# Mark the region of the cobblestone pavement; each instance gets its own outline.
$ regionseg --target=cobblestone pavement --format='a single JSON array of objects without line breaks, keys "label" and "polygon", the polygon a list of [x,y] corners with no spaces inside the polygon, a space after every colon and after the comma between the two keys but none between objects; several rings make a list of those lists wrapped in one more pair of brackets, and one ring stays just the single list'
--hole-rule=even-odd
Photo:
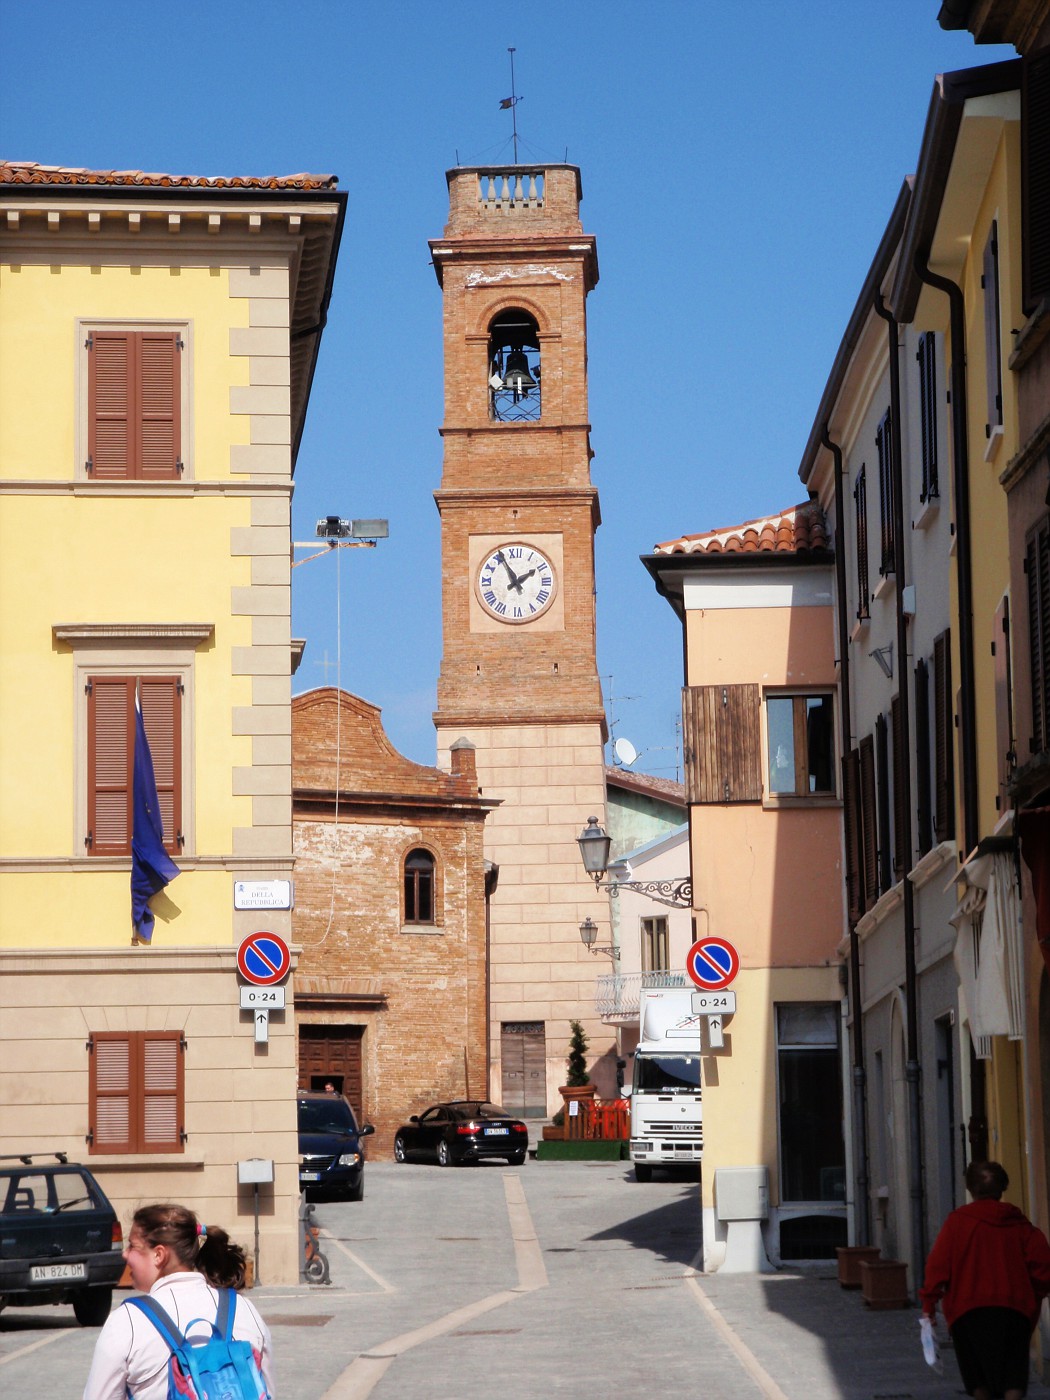
[{"label": "cobblestone pavement", "polygon": [[[649,1394],[776,1400],[932,1400],[962,1393],[950,1350],[940,1377],[923,1363],[916,1309],[871,1313],[857,1294],[840,1289],[830,1265],[763,1276],[706,1276],[696,1273],[700,1227],[696,1183],[663,1178],[640,1186],[624,1163],[530,1163],[516,1170],[493,1164],[462,1170],[370,1163],[364,1202],[317,1206],[333,1276],[330,1287],[260,1287],[251,1295],[273,1329],[280,1400],[384,1400],[424,1394],[428,1400],[546,1400],[551,1396],[636,1400]],[[7,1311],[0,1316],[0,1394],[7,1400],[79,1400],[97,1333],[77,1326],[69,1308]],[[1050,1389],[1034,1380],[1032,1400],[1050,1400]]]}]

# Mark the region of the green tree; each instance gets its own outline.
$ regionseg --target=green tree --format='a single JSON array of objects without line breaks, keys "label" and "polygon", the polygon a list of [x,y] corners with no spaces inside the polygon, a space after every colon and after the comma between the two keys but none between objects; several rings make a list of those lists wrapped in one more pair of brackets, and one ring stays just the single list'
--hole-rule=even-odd
[{"label": "green tree", "polygon": [[571,1020],[570,1025],[571,1033],[569,1053],[567,1059],[567,1087],[579,1087],[590,1083],[585,1055],[589,1047],[588,1039],[579,1020]]}]

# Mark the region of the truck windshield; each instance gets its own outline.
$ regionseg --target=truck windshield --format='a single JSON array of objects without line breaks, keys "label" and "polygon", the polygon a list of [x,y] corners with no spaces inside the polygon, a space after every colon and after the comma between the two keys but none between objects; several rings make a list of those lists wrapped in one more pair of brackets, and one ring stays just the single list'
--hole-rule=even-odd
[{"label": "truck windshield", "polygon": [[700,1057],[696,1055],[651,1055],[635,1055],[633,1084],[634,1092],[680,1093],[697,1091],[700,1087]]}]

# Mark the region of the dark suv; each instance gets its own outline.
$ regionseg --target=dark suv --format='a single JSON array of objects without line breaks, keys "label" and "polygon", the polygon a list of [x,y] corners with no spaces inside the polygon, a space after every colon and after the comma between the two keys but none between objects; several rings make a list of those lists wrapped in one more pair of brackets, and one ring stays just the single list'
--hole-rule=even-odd
[{"label": "dark suv", "polygon": [[340,1196],[352,1201],[362,1200],[364,1192],[364,1153],[360,1139],[375,1132],[370,1123],[358,1128],[351,1105],[343,1096],[335,1093],[300,1090],[297,1097],[300,1165],[299,1177],[300,1187],[309,1197]]},{"label": "dark suv", "polygon": [[81,1325],[100,1326],[110,1314],[113,1289],[124,1271],[122,1230],[112,1206],[88,1168],[68,1162],[64,1152],[0,1158],[0,1307],[71,1303]]}]

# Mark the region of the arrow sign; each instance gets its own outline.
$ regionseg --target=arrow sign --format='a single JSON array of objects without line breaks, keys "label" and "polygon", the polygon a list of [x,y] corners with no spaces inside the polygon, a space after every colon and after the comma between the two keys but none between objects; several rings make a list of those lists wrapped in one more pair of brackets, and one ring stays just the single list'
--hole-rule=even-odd
[{"label": "arrow sign", "polygon": [[687,954],[686,963],[687,974],[699,989],[711,992],[727,987],[734,980],[739,968],[739,957],[735,948],[727,940],[713,936],[707,936],[694,943]]},{"label": "arrow sign", "polygon": [[256,932],[243,939],[238,950],[237,962],[239,971],[247,982],[261,986],[270,985],[280,981],[286,976],[290,968],[290,952],[288,946],[280,936],[267,932]]},{"label": "arrow sign", "polygon": [[256,1010],[254,1018],[255,1043],[268,1043],[268,1024],[269,1014],[267,1009]]}]

